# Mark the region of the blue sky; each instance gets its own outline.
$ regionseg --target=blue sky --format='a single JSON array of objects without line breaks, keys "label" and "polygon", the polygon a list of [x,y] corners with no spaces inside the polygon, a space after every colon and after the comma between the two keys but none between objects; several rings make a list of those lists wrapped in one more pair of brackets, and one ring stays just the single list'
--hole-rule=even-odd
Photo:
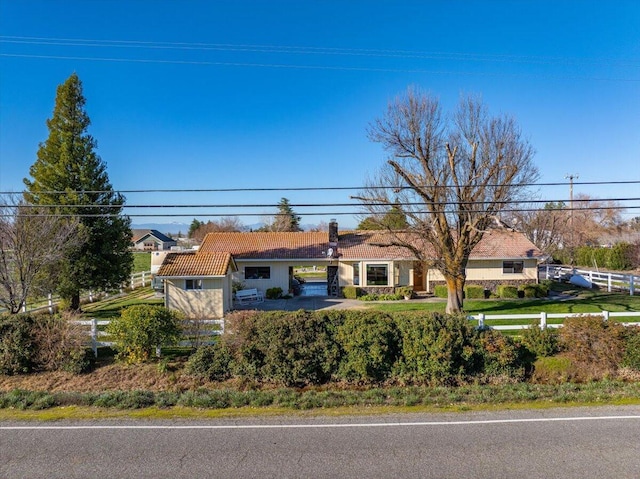
[{"label": "blue sky", "polygon": [[[75,71],[83,82],[91,128],[115,190],[328,187],[357,187],[386,160],[381,148],[367,139],[366,126],[383,113],[388,101],[414,84],[439,97],[445,110],[453,109],[462,93],[480,94],[492,113],[513,115],[536,150],[535,160],[544,183],[566,182],[566,174],[580,175],[576,182],[640,181],[640,3],[636,1],[287,1],[0,1],[0,191],[18,191],[48,133],[45,122],[52,114],[56,87]],[[296,191],[127,194],[128,204],[274,204],[286,196],[292,204],[347,203],[353,191]],[[133,222],[189,222],[194,217],[207,220],[206,213],[272,213],[274,208],[128,210],[133,214],[182,214],[186,217],[133,218]],[[577,185],[573,191],[603,198],[640,198],[640,185]],[[354,227],[358,219],[328,213],[354,211],[354,207],[297,208],[307,225],[337,217],[341,226]],[[539,188],[542,199],[568,199],[568,185]],[[256,223],[260,217],[241,217],[245,224]],[[628,216],[640,216],[640,207],[628,212]],[[626,201],[623,206],[640,206],[640,201]]]}]

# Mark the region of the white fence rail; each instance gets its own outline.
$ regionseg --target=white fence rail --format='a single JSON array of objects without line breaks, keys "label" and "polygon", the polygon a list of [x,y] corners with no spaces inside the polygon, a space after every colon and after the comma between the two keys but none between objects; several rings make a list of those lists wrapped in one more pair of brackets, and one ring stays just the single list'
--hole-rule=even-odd
[{"label": "white fence rail", "polygon": [[[539,320],[540,329],[562,327],[562,324],[548,324],[547,319],[563,319],[575,317],[594,316],[602,316],[605,321],[611,318],[617,318],[640,317],[640,312],[618,312],[600,311],[602,312],[588,313],[548,313],[544,312],[527,314],[495,315],[486,314],[482,313],[468,316],[469,320],[478,320],[478,327],[487,327],[498,330],[519,330],[531,328],[531,324],[522,324],[499,325],[487,326],[484,321],[491,320],[529,320],[531,322]],[[622,324],[626,326],[640,326],[640,322],[623,322]]]},{"label": "white fence rail", "polygon": [[580,269],[559,265],[551,265],[548,264],[539,266],[540,279],[553,279],[558,280],[569,277],[572,275],[579,275],[591,283],[607,289],[608,293],[617,290],[628,291],[633,296],[640,284],[640,276],[630,274],[614,273]]},{"label": "white fence rail", "polygon": [[[25,303],[22,308],[22,312],[34,312],[47,310],[51,313],[53,313],[55,307],[61,299],[59,295],[48,294],[47,298],[42,299],[29,305]],[[140,287],[150,286],[152,282],[152,275],[151,271],[145,271],[131,274],[129,280],[121,286],[120,293],[122,293],[124,288],[127,287],[133,290]],[[97,294],[91,291],[81,293],[81,301],[83,300],[93,302]],[[4,309],[0,307],[0,312],[4,311]]]},{"label": "white fence rail", "polygon": [[[107,326],[111,320],[99,320],[95,318],[87,320],[82,320],[72,321],[76,324],[90,327],[88,334],[91,339],[91,348],[97,358],[99,347],[106,347],[113,346],[115,342],[109,341],[102,341],[101,339],[109,334],[100,330],[98,326]],[[196,332],[200,341],[204,337],[219,335],[224,332],[224,320],[185,320],[183,322],[188,330],[196,321],[201,325],[218,325],[220,329],[200,330]],[[190,346],[195,342],[192,340],[185,340],[178,343],[179,346]],[[159,346],[155,349],[159,357]]]}]

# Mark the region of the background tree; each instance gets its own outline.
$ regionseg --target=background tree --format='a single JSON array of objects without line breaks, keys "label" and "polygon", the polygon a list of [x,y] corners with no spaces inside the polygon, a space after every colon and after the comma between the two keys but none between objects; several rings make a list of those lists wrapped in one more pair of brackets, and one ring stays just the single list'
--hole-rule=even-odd
[{"label": "background tree", "polygon": [[563,248],[569,227],[569,213],[566,209],[566,205],[562,202],[549,202],[541,209],[534,204],[530,205],[515,205],[515,210],[506,212],[506,222],[510,224],[526,235],[529,240],[533,243],[542,251],[550,255],[554,255]]},{"label": "background tree", "polygon": [[386,113],[371,125],[368,132],[371,140],[381,144],[390,157],[375,177],[367,182],[361,195],[357,196],[368,213],[375,217],[383,216],[392,205],[400,204],[408,222],[408,229],[401,234],[392,232],[393,239],[389,244],[409,248],[419,260],[428,262],[443,273],[448,289],[447,312],[452,313],[462,310],[465,272],[470,253],[496,218],[509,202],[523,200],[527,185],[538,179],[538,172],[532,163],[533,151],[512,117],[491,117],[482,102],[474,97],[462,98],[456,112],[444,119],[438,99],[411,87],[405,95],[397,98],[389,104]]},{"label": "background tree", "polygon": [[405,230],[409,225],[407,218],[399,205],[392,205],[391,208],[380,217],[370,216],[363,218],[356,229],[361,230]]},{"label": "background tree", "polygon": [[188,238],[194,238],[195,233],[204,223],[194,218],[190,225],[188,232]]},{"label": "background tree", "polygon": [[223,217],[218,220],[205,222],[200,222],[200,224],[190,237],[198,241],[202,241],[207,234],[213,232],[239,232],[243,230],[244,226],[238,217]]},{"label": "background tree", "polygon": [[12,314],[19,313],[29,297],[48,293],[55,289],[57,267],[64,257],[64,251],[81,243],[83,239],[79,233],[79,221],[75,218],[60,218],[49,215],[46,210],[31,207],[12,197],[6,197],[0,204],[0,303]]},{"label": "background tree", "polygon": [[58,87],[53,115],[47,122],[49,136],[46,141],[40,144],[36,161],[30,168],[31,179],[24,178],[26,189],[24,196],[27,203],[47,208],[49,213],[65,217],[78,217],[84,240],[80,245],[65,249],[65,259],[61,266],[60,280],[57,288],[62,297],[70,301],[70,309],[79,310],[80,291],[84,289],[103,289],[119,287],[131,272],[133,261],[132,254],[129,250],[131,240],[130,219],[122,215],[124,197],[114,191],[109,181],[105,164],[95,152],[97,145],[95,139],[86,132],[91,122],[84,108],[86,101],[83,94],[81,81],[75,73]]},{"label": "background tree", "polygon": [[300,224],[301,217],[294,212],[290,204],[288,199],[283,197],[280,201],[277,207],[278,211],[273,217],[267,220],[265,226],[259,229],[261,231],[288,232],[295,232],[302,231]]}]

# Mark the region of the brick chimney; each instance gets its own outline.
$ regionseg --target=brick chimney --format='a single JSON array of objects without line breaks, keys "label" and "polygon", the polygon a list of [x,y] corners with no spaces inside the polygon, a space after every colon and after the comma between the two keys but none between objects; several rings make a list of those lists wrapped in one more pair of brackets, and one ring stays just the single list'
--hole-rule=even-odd
[{"label": "brick chimney", "polygon": [[337,247],[338,243],[338,224],[336,220],[337,219],[331,219],[329,223],[329,245],[334,248]]}]

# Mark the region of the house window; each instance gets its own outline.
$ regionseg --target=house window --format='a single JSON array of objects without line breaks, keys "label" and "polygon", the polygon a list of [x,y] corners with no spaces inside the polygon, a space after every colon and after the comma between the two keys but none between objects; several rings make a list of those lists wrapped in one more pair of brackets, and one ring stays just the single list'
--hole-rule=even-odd
[{"label": "house window", "polygon": [[355,263],[354,265],[353,263],[353,285],[357,285],[356,286],[360,284],[360,265],[359,263]]},{"label": "house window", "polygon": [[186,280],[185,289],[188,290],[199,290],[203,289],[203,284],[202,279],[188,279]]},{"label": "house window", "polygon": [[388,266],[384,264],[370,264],[366,266],[366,278],[367,286],[384,286],[388,285]]},{"label": "house window", "polygon": [[251,267],[246,266],[245,269],[245,279],[270,279],[270,267],[267,266]]},{"label": "house window", "polygon": [[503,274],[511,274],[522,273],[523,271],[524,265],[523,261],[503,261]]}]

